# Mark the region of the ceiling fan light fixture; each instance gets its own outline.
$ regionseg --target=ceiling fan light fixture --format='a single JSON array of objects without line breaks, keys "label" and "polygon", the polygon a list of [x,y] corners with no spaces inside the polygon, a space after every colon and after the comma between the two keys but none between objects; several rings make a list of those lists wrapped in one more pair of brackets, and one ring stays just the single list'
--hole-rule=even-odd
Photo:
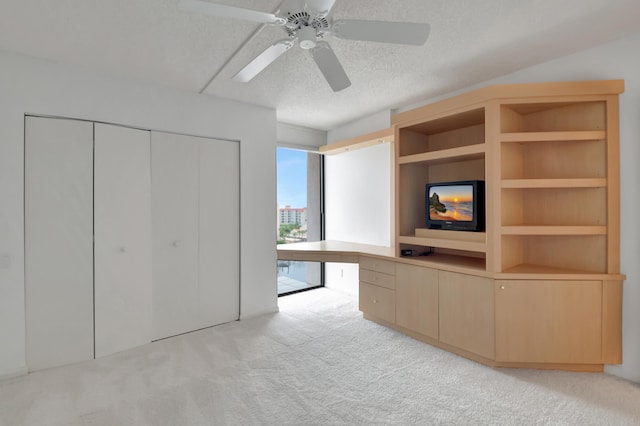
[{"label": "ceiling fan light fixture", "polygon": [[306,50],[313,49],[316,45],[316,29],[310,26],[305,26],[300,28],[297,32],[300,47]]}]

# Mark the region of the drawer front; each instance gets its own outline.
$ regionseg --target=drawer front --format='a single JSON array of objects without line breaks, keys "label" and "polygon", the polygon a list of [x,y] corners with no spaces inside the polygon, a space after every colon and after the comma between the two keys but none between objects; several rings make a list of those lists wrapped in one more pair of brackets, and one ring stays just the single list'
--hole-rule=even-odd
[{"label": "drawer front", "polygon": [[359,289],[359,309],[366,314],[391,323],[395,323],[395,292],[389,289],[369,284],[364,282],[360,282]]},{"label": "drawer front", "polygon": [[360,281],[384,287],[391,289],[395,289],[395,277],[392,275],[376,272],[369,270],[360,268],[359,273]]},{"label": "drawer front", "polygon": [[360,259],[360,268],[391,275],[395,275],[395,263],[390,261],[381,260],[376,258],[361,256]]}]

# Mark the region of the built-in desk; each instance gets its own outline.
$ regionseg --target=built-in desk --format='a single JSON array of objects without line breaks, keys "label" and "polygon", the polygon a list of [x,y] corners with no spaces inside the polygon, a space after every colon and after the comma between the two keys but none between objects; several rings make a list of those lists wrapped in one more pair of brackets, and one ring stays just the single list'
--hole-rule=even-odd
[{"label": "built-in desk", "polygon": [[381,246],[338,241],[325,240],[317,242],[307,242],[277,245],[277,252],[278,260],[305,261],[325,262],[348,263],[359,263],[359,255],[365,255],[389,257],[394,257],[394,248]]},{"label": "built-in desk", "polygon": [[365,318],[394,329],[422,341],[493,367],[516,367],[586,371],[602,371],[604,364],[620,363],[621,345],[621,284],[624,277],[618,274],[570,274],[558,272],[533,275],[529,272],[518,274],[491,273],[485,270],[485,259],[452,255],[436,252],[426,256],[396,257],[394,248],[338,241],[321,241],[277,245],[277,260],[349,263],[359,263],[359,307]]}]

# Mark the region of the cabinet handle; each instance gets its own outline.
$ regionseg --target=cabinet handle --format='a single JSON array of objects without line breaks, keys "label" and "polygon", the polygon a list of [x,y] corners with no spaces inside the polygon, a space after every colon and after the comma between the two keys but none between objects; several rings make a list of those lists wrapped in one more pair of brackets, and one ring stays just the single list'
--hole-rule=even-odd
[{"label": "cabinet handle", "polygon": [[121,253],[125,253],[127,252],[127,248],[125,246],[121,246],[119,249],[120,254]]},{"label": "cabinet handle", "polygon": [[178,241],[176,240],[172,242],[171,245],[171,246],[176,247],[178,247]]},{"label": "cabinet handle", "polygon": [[503,286],[502,284],[500,287],[501,290],[504,290],[505,288],[504,284]]},{"label": "cabinet handle", "polygon": [[373,299],[373,304],[377,304],[377,300],[375,299]]}]

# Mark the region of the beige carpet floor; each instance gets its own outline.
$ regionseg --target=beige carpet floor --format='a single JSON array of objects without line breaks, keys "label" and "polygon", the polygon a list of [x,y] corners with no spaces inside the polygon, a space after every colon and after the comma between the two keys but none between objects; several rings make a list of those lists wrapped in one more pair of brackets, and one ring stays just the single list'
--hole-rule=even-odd
[{"label": "beige carpet floor", "polygon": [[354,297],[327,288],[280,298],[280,313],[227,324],[169,339],[89,362],[42,371],[0,382],[0,425],[24,425],[428,425],[432,424],[471,425],[503,424],[508,425],[640,425],[640,386],[605,374],[555,372],[527,370],[491,369],[424,344],[363,319]]}]

